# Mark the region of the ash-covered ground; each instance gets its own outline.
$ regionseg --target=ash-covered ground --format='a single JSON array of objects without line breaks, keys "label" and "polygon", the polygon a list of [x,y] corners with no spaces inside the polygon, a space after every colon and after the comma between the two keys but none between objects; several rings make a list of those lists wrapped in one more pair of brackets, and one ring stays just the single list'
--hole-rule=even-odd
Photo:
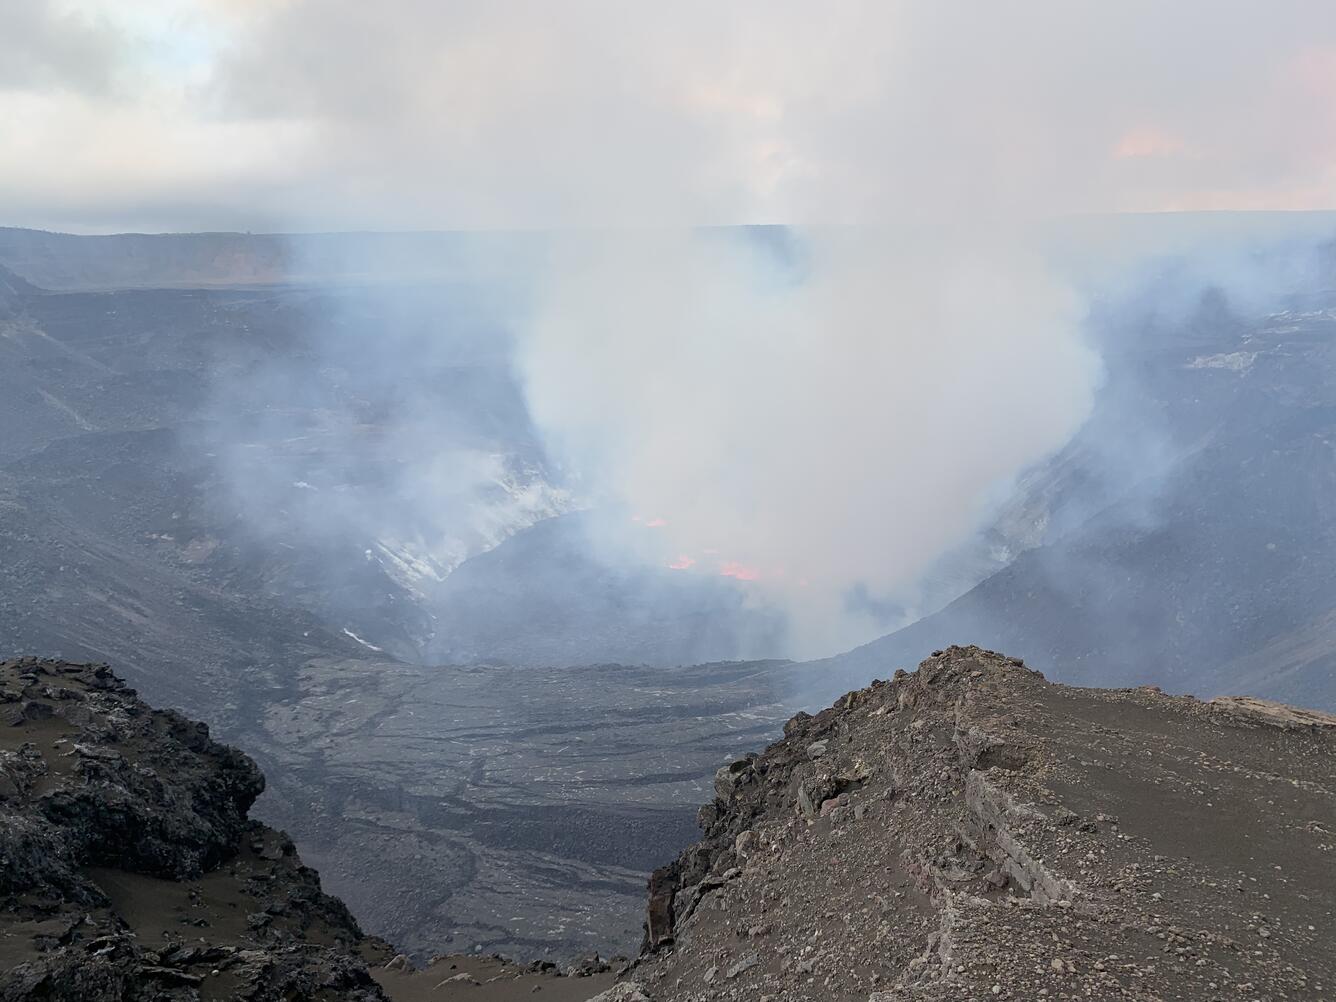
[{"label": "ash-covered ground", "polygon": [[1052,684],[1018,660],[974,647],[951,647],[909,671],[845,695],[834,706],[787,722],[782,740],[719,771],[713,802],[701,812],[706,836],[652,878],[647,952],[633,978],[655,1002],[700,1002],[719,998],[846,1002],[982,999],[1268,1000],[1328,1000],[1336,987],[1332,944],[1336,886],[1330,879],[1336,850],[1336,716],[1246,698],[1202,702],[1149,689],[1084,689]]},{"label": "ash-covered ground", "polygon": [[640,940],[645,874],[696,836],[696,813],[721,762],[766,741],[791,710],[776,694],[792,688],[786,663],[721,664],[671,669],[611,665],[577,668],[425,667],[318,659],[303,666],[283,692],[252,691],[238,714],[253,721],[239,737],[271,775],[271,791],[259,805],[263,817],[301,835],[302,852],[321,871],[326,887],[350,903],[363,923],[421,959],[438,952],[476,952],[564,960],[576,954],[634,952]]}]

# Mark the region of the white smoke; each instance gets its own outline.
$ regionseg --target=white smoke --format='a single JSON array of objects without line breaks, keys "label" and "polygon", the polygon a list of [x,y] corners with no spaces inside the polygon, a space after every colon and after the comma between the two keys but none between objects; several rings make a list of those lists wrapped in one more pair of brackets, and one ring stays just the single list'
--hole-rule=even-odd
[{"label": "white smoke", "polygon": [[[1328,2],[1285,0],[1260,17],[1247,5],[1211,2],[1095,4],[849,3],[836,11],[794,2],[680,3],[667,12],[601,0],[496,4],[403,0],[392,12],[354,0],[290,0],[282,4],[81,2],[5,19],[0,51],[20,53],[0,70],[0,116],[23,146],[0,164],[0,208],[9,218],[99,229],[121,224],[302,229],[661,227],[681,223],[680,233],[559,240],[539,277],[542,292],[520,342],[529,403],[551,449],[601,494],[653,519],[681,573],[735,573],[787,601],[805,654],[853,642],[886,624],[857,610],[896,606],[933,557],[965,537],[1016,471],[1062,444],[1086,414],[1099,368],[1081,339],[1082,302],[1033,249],[1033,217],[1162,209],[1315,208],[1334,198],[1336,15]],[[804,230],[788,248],[689,233],[689,227],[773,220],[802,225],[914,223],[914,230]],[[432,347],[414,345],[386,361],[415,376]]]},{"label": "white smoke", "polygon": [[999,234],[833,230],[805,231],[781,254],[755,239],[717,232],[574,239],[554,253],[521,359],[532,414],[554,450],[612,500],[655,520],[685,573],[739,575],[785,605],[793,620],[794,655],[824,653],[868,639],[887,626],[848,600],[855,591],[893,600],[905,596],[933,558],[968,535],[1016,472],[1064,444],[1089,411],[1099,365],[1080,337],[1081,303],[1026,246]]}]

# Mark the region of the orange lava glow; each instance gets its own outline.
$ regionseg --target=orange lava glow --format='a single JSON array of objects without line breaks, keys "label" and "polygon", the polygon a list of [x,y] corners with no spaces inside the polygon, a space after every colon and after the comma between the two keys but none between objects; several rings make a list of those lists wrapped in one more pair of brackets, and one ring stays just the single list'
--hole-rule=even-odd
[{"label": "orange lava glow", "polygon": [[686,570],[692,567],[696,563],[695,559],[687,555],[683,554],[678,556],[676,559],[668,564],[668,568],[676,570]]},{"label": "orange lava glow", "polygon": [[653,518],[645,523],[648,528],[659,528],[667,526],[668,522],[662,518]]},{"label": "orange lava glow", "polygon": [[721,564],[719,568],[719,575],[745,581],[755,581],[760,579],[760,570],[744,565],[736,561],[728,561]]}]

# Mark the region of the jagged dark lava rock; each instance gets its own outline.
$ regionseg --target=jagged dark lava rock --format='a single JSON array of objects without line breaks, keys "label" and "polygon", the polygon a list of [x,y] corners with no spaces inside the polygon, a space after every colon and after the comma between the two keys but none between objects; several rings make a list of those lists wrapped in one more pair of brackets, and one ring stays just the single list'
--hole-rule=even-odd
[{"label": "jagged dark lava rock", "polygon": [[343,903],[321,892],[316,872],[302,865],[288,837],[246,817],[265,782],[249,757],[211,740],[206,726],[147,706],[106,667],[25,658],[0,663],[0,998],[6,1002],[37,999],[101,1002],[121,1000],[383,1000],[366,962],[385,963],[386,945],[363,935]]},{"label": "jagged dark lava rock", "polygon": [[1336,998],[1336,717],[1253,700],[1198,701],[1149,689],[1093,690],[1051,684],[1019,661],[975,647],[953,647],[924,661],[917,671],[855,691],[816,716],[800,714],[787,723],[782,741],[719,770],[714,802],[700,811],[704,839],[651,877],[645,948],[633,981],[654,1002],[718,999],[816,1000],[981,999],[1291,1000]]}]

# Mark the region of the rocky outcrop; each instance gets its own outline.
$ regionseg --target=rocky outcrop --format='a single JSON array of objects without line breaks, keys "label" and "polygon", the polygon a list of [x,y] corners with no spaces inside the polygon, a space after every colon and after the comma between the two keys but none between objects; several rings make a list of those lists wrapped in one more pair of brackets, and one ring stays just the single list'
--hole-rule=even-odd
[{"label": "rocky outcrop", "polygon": [[250,758],[210,739],[207,727],[172,712],[151,710],[106,667],[24,659],[0,662],[0,945],[0,1000],[193,1000],[203,997],[266,1000],[383,999],[364,962],[384,955],[385,945],[364,936],[342,902],[322,893],[316,873],[302,865],[289,838],[247,818],[247,812],[264,787],[264,779]]},{"label": "rocky outcrop", "polygon": [[1019,805],[1007,793],[992,782],[986,772],[975,769],[969,772],[966,782],[965,803],[967,809],[965,833],[971,847],[985,855],[999,866],[1000,874],[1038,903],[1070,902],[1077,893],[1071,882],[1058,877],[1047,867],[1028,852],[1016,835],[1032,821],[1043,821],[1043,815],[1027,805]]},{"label": "rocky outcrop", "polygon": [[780,742],[718,770],[714,801],[699,814],[704,838],[650,878],[645,942],[634,978],[656,1002],[733,998],[863,1000],[997,998],[1196,998],[1319,999],[1336,995],[1336,964],[1331,953],[1336,887],[1329,878],[1336,855],[1336,734],[1321,714],[1249,700],[1202,702],[1149,689],[1085,690],[1052,684],[1019,661],[972,646],[937,652],[917,669],[848,694],[822,713],[792,718]]}]

